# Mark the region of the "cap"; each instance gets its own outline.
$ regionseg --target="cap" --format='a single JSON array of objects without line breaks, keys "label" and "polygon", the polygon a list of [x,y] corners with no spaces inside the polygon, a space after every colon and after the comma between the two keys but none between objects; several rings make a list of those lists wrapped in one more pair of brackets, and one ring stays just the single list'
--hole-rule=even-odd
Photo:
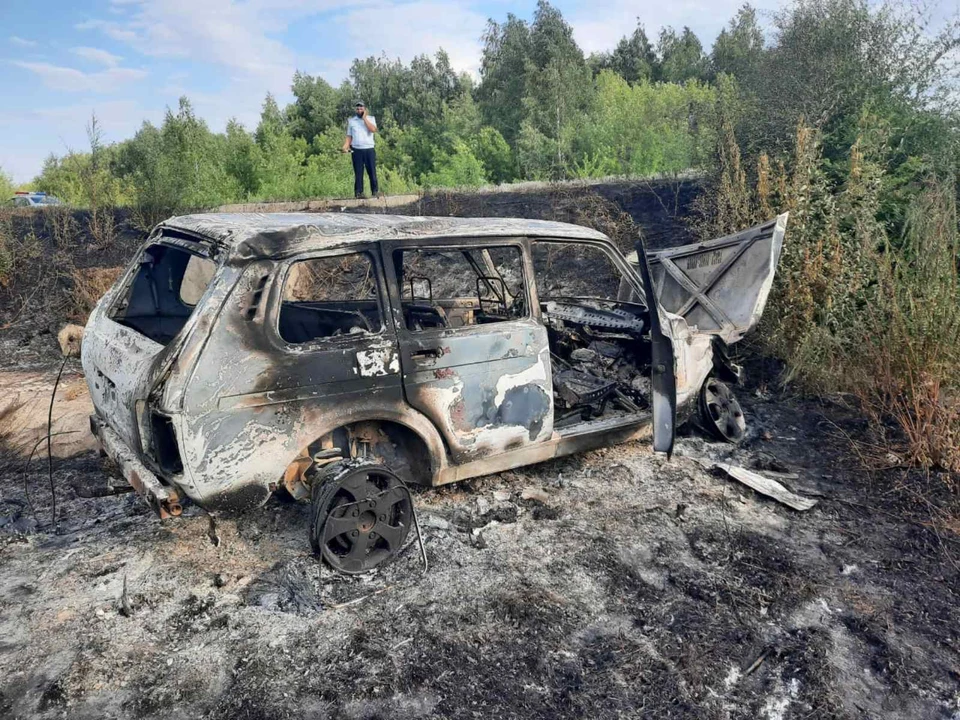
[{"label": "cap", "polygon": [[355,103],[355,106],[360,106],[365,107],[365,103],[361,100],[357,100]]}]

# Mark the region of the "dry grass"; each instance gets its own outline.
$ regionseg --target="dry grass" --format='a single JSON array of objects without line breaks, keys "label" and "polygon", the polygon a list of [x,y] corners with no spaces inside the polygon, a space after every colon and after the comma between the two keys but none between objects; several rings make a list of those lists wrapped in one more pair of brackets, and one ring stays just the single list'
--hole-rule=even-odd
[{"label": "dry grass", "polygon": [[123,271],[124,267],[91,267],[89,268],[75,268],[71,270],[70,276],[72,283],[70,294],[71,302],[68,317],[79,324],[85,324],[87,317],[101,297],[111,288]]},{"label": "dry grass", "polygon": [[67,250],[75,245],[78,241],[80,228],[76,218],[76,212],[68,206],[63,205],[59,206],[52,206],[44,209],[44,221],[48,233],[53,239],[58,249]]},{"label": "dry grass", "polygon": [[105,247],[110,245],[116,240],[116,229],[115,208],[108,206],[92,207],[88,221],[88,230],[90,235],[93,239],[96,247]]},{"label": "dry grass", "polygon": [[332,258],[320,258],[301,262],[294,265],[284,288],[284,299],[288,301],[341,301],[374,297],[375,286],[371,273],[371,265],[368,258],[361,254],[355,254]]},{"label": "dry grass", "polygon": [[[719,173],[700,204],[696,227],[702,236],[715,236],[769,217],[776,212],[791,212],[774,290],[761,326],[763,348],[786,361],[785,382],[797,382],[811,391],[850,393],[858,399],[884,452],[869,454],[883,458],[890,452],[918,466],[960,472],[960,291],[955,180],[930,177],[913,202],[906,234],[892,239],[877,217],[886,176],[886,137],[867,121],[850,151],[849,173],[841,184],[829,181],[816,132],[800,124],[792,156],[775,163],[762,155],[748,183],[732,133],[721,133]],[[948,472],[943,482],[953,483]]]}]

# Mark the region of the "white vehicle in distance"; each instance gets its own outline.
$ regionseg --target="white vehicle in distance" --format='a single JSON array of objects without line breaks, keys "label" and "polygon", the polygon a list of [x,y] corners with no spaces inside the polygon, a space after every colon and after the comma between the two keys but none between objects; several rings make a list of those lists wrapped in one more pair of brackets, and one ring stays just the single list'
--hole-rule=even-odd
[{"label": "white vehicle in distance", "polygon": [[62,204],[61,200],[54,196],[49,195],[45,192],[17,191],[13,197],[9,199],[8,205],[15,207],[35,207],[54,206]]}]

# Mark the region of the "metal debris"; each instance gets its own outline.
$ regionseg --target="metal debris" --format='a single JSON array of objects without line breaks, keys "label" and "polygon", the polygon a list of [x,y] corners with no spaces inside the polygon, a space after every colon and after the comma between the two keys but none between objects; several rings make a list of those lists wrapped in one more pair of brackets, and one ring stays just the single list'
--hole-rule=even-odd
[{"label": "metal debris", "polygon": [[772,498],[785,505],[799,511],[809,510],[817,504],[817,500],[802,497],[791,492],[782,485],[776,481],[744,468],[726,463],[713,463],[711,467],[722,470],[738,481],[760,493]]}]

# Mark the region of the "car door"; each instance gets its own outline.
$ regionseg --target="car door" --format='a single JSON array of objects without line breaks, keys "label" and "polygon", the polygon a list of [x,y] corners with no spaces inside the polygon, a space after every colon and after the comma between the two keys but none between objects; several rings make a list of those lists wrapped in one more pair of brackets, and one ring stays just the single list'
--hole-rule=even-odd
[{"label": "car door", "polygon": [[[653,284],[662,308],[668,312],[681,316],[700,333],[718,336],[728,343],[735,342],[756,325],[763,312],[772,284],[789,214],[785,213],[772,220],[732,235],[704,242],[647,253]],[[633,252],[627,259],[637,265],[637,254]]]},{"label": "car door", "polygon": [[[397,346],[380,280],[379,252],[375,243],[364,243],[342,248],[306,252],[278,262],[263,260],[249,263],[214,324],[183,393],[183,427],[184,465],[189,468],[205,500],[227,503],[229,495],[237,495],[236,506],[266,497],[266,487],[281,477],[287,464],[318,437],[318,431],[379,413],[382,408],[403,407]],[[249,480],[250,488],[240,493],[237,475]]]},{"label": "car door", "polygon": [[408,403],[431,419],[445,439],[454,462],[461,463],[535,444],[551,437],[553,430],[553,399],[548,340],[536,300],[528,243],[522,239],[459,240],[455,241],[403,240],[384,242],[384,258],[399,341],[404,393]]}]

